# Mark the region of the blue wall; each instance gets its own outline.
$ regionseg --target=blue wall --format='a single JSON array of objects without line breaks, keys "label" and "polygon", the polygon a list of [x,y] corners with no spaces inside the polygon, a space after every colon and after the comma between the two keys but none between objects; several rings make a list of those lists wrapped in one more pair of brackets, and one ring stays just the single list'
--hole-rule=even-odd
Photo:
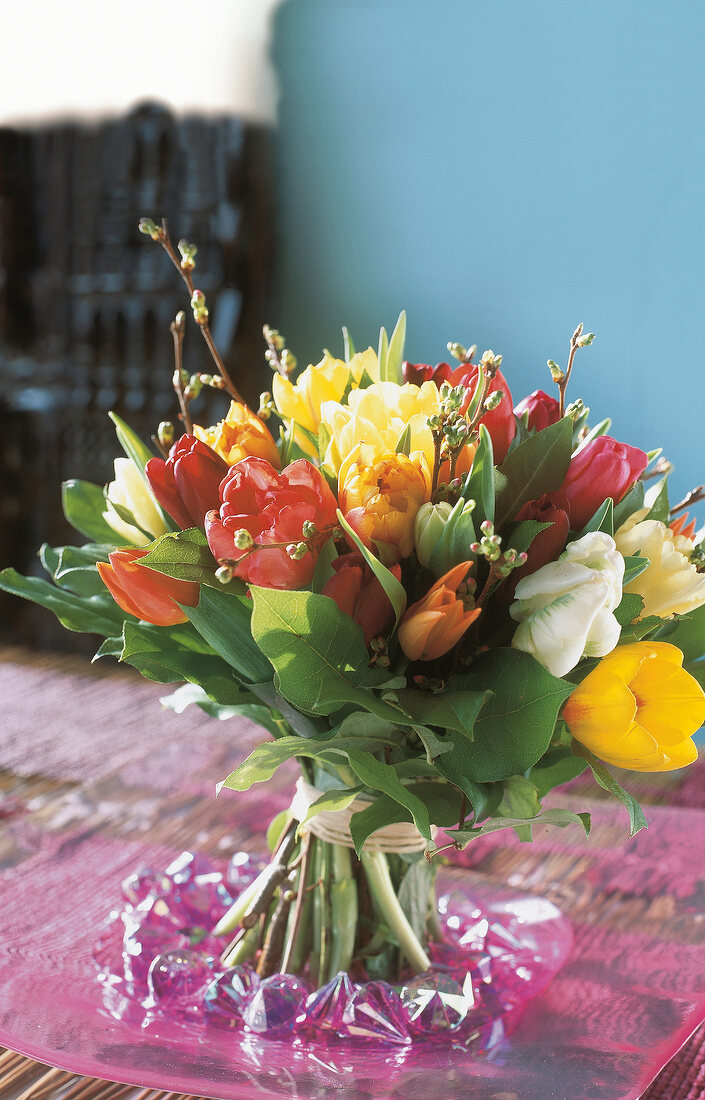
[{"label": "blue wall", "polygon": [[579,319],[599,336],[594,346],[580,354],[571,396],[583,396],[597,420],[611,412],[615,436],[647,448],[661,444],[677,466],[672,489],[680,494],[705,475],[703,448],[705,304],[705,4],[698,0],[458,0],[287,0],[276,21],[275,55],[281,86],[279,155],[280,205],[279,293],[274,319],[304,360],[316,356],[321,346],[339,347],[339,325],[348,323],[358,344],[375,341],[380,322],[391,327],[401,307],[409,310],[408,352],[418,360],[442,360],[448,338],[501,350],[515,399],[538,386],[551,389],[545,359],[564,360],[569,335]]}]

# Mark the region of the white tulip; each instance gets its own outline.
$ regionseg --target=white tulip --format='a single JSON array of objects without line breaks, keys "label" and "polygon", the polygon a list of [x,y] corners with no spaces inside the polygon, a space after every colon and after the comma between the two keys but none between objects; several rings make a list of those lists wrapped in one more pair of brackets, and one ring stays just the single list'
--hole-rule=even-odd
[{"label": "white tulip", "polygon": [[[137,546],[144,546],[158,536],[167,532],[168,528],[146,484],[132,461],[127,458],[118,458],[114,460],[115,478],[108,486],[106,502],[108,506],[103,515],[104,521],[127,543]],[[128,523],[120,517],[113,504],[126,508],[131,512],[142,530]]]},{"label": "white tulip", "polygon": [[510,616],[520,623],[512,640],[512,646],[530,654],[552,674],[559,677],[566,675],[584,656],[601,657],[612,651],[619,641],[620,627],[613,613],[621,600],[624,571],[624,560],[611,537],[603,532],[591,532],[570,544],[558,560],[547,564],[517,584],[514,603],[510,607]]}]

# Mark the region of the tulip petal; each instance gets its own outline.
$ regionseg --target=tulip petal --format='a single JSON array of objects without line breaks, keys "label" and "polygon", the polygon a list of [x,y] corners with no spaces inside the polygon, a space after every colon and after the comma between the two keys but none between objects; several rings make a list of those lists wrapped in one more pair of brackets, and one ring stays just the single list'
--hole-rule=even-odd
[{"label": "tulip petal", "polygon": [[705,694],[699,684],[691,675],[681,668],[654,656],[644,662],[629,686],[636,699],[638,708],[638,719],[667,750],[692,735],[705,721]]},{"label": "tulip petal", "polygon": [[602,662],[576,689],[565,705],[562,716],[574,737],[598,755],[609,745],[613,744],[620,732],[630,728],[636,716],[637,706],[633,695],[626,683]]}]

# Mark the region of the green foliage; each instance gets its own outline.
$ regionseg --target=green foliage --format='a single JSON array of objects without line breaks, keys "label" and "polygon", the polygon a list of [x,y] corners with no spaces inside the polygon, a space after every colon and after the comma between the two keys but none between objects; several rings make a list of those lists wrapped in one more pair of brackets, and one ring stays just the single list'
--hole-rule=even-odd
[{"label": "green foliage", "polygon": [[438,693],[433,693],[412,688],[407,688],[384,695],[383,699],[398,707],[416,723],[426,726],[433,726],[455,731],[472,740],[474,724],[483,705],[488,698],[488,693],[483,691],[464,690],[458,691],[450,690]]},{"label": "green foliage", "polygon": [[618,622],[623,628],[632,623],[643,610],[644,606],[643,598],[639,595],[634,593],[624,593],[620,602],[614,613]]},{"label": "green foliage", "polygon": [[589,533],[594,532],[603,532],[613,537],[614,531],[614,506],[612,498],[608,498],[600,507],[577,536],[575,538],[580,538]]},{"label": "green foliage", "polygon": [[[255,703],[223,704],[214,701],[198,683],[185,683],[169,695],[160,698],[162,705],[178,714],[182,713],[191,705],[196,705],[211,717],[222,721],[237,717],[245,717],[272,733],[274,737],[282,735],[282,731],[269,708]],[[246,698],[246,692],[242,691],[241,697]]]},{"label": "green foliage", "polygon": [[[140,565],[176,579],[197,582],[221,590],[225,588],[215,577],[217,565],[208,546],[206,536],[201,528],[195,527],[180,532],[163,534],[153,542],[147,555],[140,559]],[[244,593],[244,584],[238,581],[230,583]]]},{"label": "green foliage", "polygon": [[497,502],[495,520],[497,528],[514,518],[523,505],[547,492],[558,490],[563,483],[571,459],[572,421],[567,417],[528,438],[507,456],[500,469],[508,482]]},{"label": "green foliage", "polygon": [[647,500],[650,506],[648,514],[646,518],[652,520],[656,520],[668,525],[670,521],[670,507],[669,503],[667,477],[663,477],[646,494]]},{"label": "green foliage", "polygon": [[325,542],[318,555],[311,583],[311,590],[316,593],[321,593],[324,586],[334,575],[332,564],[338,556],[334,540],[331,538]]},{"label": "green foliage", "polygon": [[123,622],[127,619],[134,620],[119,608],[107,591],[103,589],[104,594],[88,596],[76,594],[66,588],[61,588],[43,579],[35,577],[24,577],[11,567],[0,572],[0,589],[12,594],[32,601],[53,612],[61,624],[68,630],[102,635],[108,637],[121,633]]},{"label": "green foliage", "polygon": [[355,345],[352,337],[347,327],[343,326],[342,330],[344,346],[344,359],[346,363],[349,363],[352,358],[355,354]]},{"label": "green foliage", "polygon": [[567,747],[554,751],[550,751],[529,771],[529,778],[536,788],[539,800],[555,787],[571,781],[583,772],[587,766],[587,762],[573,755]]},{"label": "green foliage", "polygon": [[362,785],[351,788],[332,788],[326,791],[316,800],[310,806],[305,816],[300,823],[300,828],[321,812],[336,812],[347,808],[355,799],[363,789]]},{"label": "green foliage", "polygon": [[417,829],[426,840],[431,839],[428,811],[424,803],[414,794],[412,790],[401,783],[393,767],[378,760],[368,751],[358,748],[349,748],[347,753],[350,766],[365,785],[388,796],[410,811]]},{"label": "green foliage", "polygon": [[430,893],[433,880],[434,870],[422,854],[415,860],[409,864],[401,879],[398,894],[399,903],[417,938],[422,942],[425,936]]},{"label": "green foliage", "polygon": [[632,488],[620,502],[614,505],[613,518],[614,530],[616,531],[636,512],[643,508],[644,504],[644,483],[640,479]]},{"label": "green foliage", "polygon": [[[494,463],[492,440],[484,424],[480,424],[478,445],[471,469],[466,478],[462,490],[462,497],[465,501],[472,500],[476,501],[475,524],[478,530],[484,520],[495,521],[495,496]],[[475,541],[474,532],[469,542]]]},{"label": "green foliage", "polygon": [[576,813],[563,808],[556,808],[543,811],[535,816],[524,818],[517,818],[499,817],[489,818],[480,825],[468,830],[454,830],[448,834],[457,844],[461,848],[466,848],[471,841],[481,836],[487,835],[508,828],[512,828],[523,832],[530,840],[534,826],[542,826],[553,825],[563,828],[573,824],[581,825],[586,835],[589,834],[591,823],[590,814],[586,812]]},{"label": "green foliage", "polygon": [[94,543],[106,544],[112,548],[118,545],[119,537],[103,518],[102,514],[106,509],[104,494],[101,487],[86,481],[72,479],[62,483],[62,507],[67,522],[76,530]]},{"label": "green foliage", "polygon": [[101,579],[95,566],[98,561],[107,562],[111,547],[87,543],[80,547],[68,546],[53,548],[43,543],[38,555],[45,569],[52,577],[56,585],[77,595],[86,597],[107,595],[107,590]]},{"label": "green foliage", "polygon": [[253,639],[250,627],[252,610],[249,599],[203,586],[200,591],[199,604],[194,608],[184,606],[183,610],[196,630],[210,647],[246,680],[255,683],[265,682],[271,679],[271,668]]},{"label": "green foliage", "polygon": [[611,794],[623,804],[627,810],[629,816],[630,828],[629,837],[633,836],[643,828],[649,827],[644,813],[638,801],[618,783],[604,765],[597,760],[593,754],[575,741],[573,749],[574,753],[586,760],[595,780],[600,787]]},{"label": "green foliage", "polygon": [[520,818],[528,819],[533,818],[539,813],[540,805],[538,790],[534,783],[524,776],[516,775],[508,778],[503,785],[502,797],[496,811],[498,816],[515,819]]},{"label": "green foliage", "polygon": [[402,364],[404,357],[404,350],[406,335],[406,328],[407,322],[406,313],[403,309],[400,313],[387,348],[384,367],[380,358],[380,376],[382,381],[390,381],[400,384],[402,383]]},{"label": "green foliage", "polygon": [[338,508],[337,518],[340,525],[346,533],[352,540],[381,585],[392,607],[395,617],[395,628],[399,622],[406,608],[407,601],[406,592],[402,584],[394,575],[365,545],[347,521],[342,512]]},{"label": "green foliage", "polygon": [[516,524],[505,538],[506,548],[513,548],[519,553],[528,551],[537,535],[542,531],[551,526],[551,524],[532,520],[523,520]]},{"label": "green foliage", "polygon": [[627,585],[639,576],[649,567],[650,563],[649,559],[639,555],[628,556],[628,555],[624,557],[625,565],[625,571],[623,581],[623,586]]},{"label": "green foliage", "polygon": [[262,742],[220,785],[239,791],[248,790],[253,784],[268,781],[280,765],[295,757],[317,758],[335,764],[346,763],[349,749],[370,752],[381,751],[388,742],[384,734],[355,737],[333,737],[332,730],[327,739],[313,739],[288,736],[272,742]]},{"label": "green foliage", "polygon": [[339,610],[334,601],[325,596],[303,591],[277,591],[252,585],[251,590],[254,606],[251,625],[254,640],[275,669],[275,685],[291,703],[306,714],[329,714],[340,707],[338,700],[348,698],[350,690],[362,682],[367,671],[368,657],[361,628]]},{"label": "green foliage", "polygon": [[[465,673],[453,678],[449,686],[489,693],[488,697],[474,725],[474,741],[463,746],[463,759],[456,762],[462,773],[475,782],[494,782],[525,771],[536,763],[548,748],[561,706],[572,692],[572,685],[551,675],[532,657],[518,650],[501,648],[489,652],[482,657]],[[450,765],[453,754],[446,754],[442,759],[444,767]]]}]

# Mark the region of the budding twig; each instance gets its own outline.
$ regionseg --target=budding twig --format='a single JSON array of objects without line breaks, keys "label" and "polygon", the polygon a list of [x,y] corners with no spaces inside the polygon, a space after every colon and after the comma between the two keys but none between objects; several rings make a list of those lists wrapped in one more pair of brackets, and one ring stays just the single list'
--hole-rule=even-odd
[{"label": "budding twig", "polygon": [[188,408],[189,402],[184,393],[183,374],[183,344],[185,332],[185,314],[180,310],[170,325],[170,329],[173,338],[175,367],[173,379],[173,384],[179,403],[181,411],[181,419],[188,434],[193,434],[193,422]]},{"label": "budding twig", "polygon": [[672,517],[685,510],[691,506],[705,499],[705,485],[700,485],[689,491],[686,495],[680,502],[670,509],[670,516]]},{"label": "budding twig", "polygon": [[194,267],[193,256],[196,249],[184,242],[182,247],[183,259],[179,259],[170,237],[167,219],[161,218],[161,229],[145,218],[140,224],[141,229],[161,245],[186,284],[194,314],[205,342],[229,393],[239,403],[246,404],[233,382],[223,360],[216,347],[211,334],[208,319],[208,313],[202,293],[195,288],[191,273]]},{"label": "budding twig", "polygon": [[576,328],[571,337],[568,361],[564,372],[552,359],[547,362],[553,379],[559,386],[559,417],[562,418],[565,414],[565,396],[572,371],[576,352],[578,348],[588,346],[594,341],[595,337],[593,333],[584,333],[582,321]]}]

